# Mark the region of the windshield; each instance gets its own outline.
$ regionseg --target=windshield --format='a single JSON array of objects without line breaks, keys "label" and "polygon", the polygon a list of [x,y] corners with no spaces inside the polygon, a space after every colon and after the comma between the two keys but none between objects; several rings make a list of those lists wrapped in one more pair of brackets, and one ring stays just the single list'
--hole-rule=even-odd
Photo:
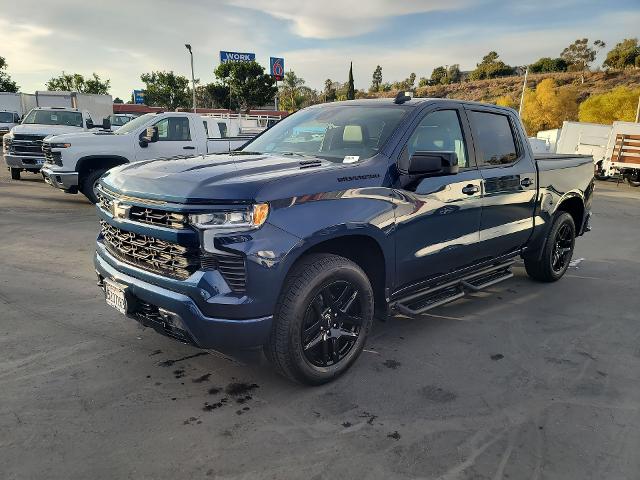
[{"label": "windshield", "polygon": [[149,121],[149,120],[154,114],[149,113],[144,115],[143,115],[132,120],[127,123],[116,131],[115,133],[119,135],[128,134]]},{"label": "windshield", "polygon": [[77,127],[83,127],[82,116],[81,112],[51,110],[33,110],[24,118],[23,124],[61,125]]},{"label": "windshield", "polygon": [[116,126],[122,126],[131,121],[131,117],[126,116],[122,115],[114,115],[110,117],[111,125]]},{"label": "windshield", "polygon": [[13,114],[9,112],[0,112],[0,123],[14,123],[14,114]]},{"label": "windshield", "polygon": [[243,148],[243,152],[294,154],[304,156],[308,155],[343,163],[351,163],[374,156],[381,148],[410,108],[397,105],[361,106],[345,105],[327,106],[303,110],[284,119]]}]

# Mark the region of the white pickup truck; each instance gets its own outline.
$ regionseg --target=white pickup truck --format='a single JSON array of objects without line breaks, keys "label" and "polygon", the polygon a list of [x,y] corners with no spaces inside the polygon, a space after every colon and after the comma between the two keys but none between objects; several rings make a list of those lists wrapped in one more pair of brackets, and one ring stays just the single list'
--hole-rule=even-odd
[{"label": "white pickup truck", "polygon": [[29,171],[33,173],[38,173],[45,160],[42,148],[43,140],[48,137],[63,134],[84,132],[97,127],[94,123],[90,113],[86,110],[82,111],[74,108],[60,107],[52,107],[48,108],[34,108],[27,114],[20,124],[13,127],[3,138],[3,154],[5,162],[11,173],[11,179],[19,180],[21,171]]},{"label": "white pickup truck", "polygon": [[68,193],[82,192],[93,204],[97,200],[94,191],[94,186],[100,177],[109,169],[122,164],[144,160],[203,155],[210,153],[218,153],[227,152],[242,146],[256,134],[247,135],[227,136],[229,120],[211,117],[204,117],[194,113],[174,112],[155,113],[151,113],[135,118],[115,131],[101,131],[57,136],[45,139],[42,147],[46,160],[41,172],[46,182]]}]

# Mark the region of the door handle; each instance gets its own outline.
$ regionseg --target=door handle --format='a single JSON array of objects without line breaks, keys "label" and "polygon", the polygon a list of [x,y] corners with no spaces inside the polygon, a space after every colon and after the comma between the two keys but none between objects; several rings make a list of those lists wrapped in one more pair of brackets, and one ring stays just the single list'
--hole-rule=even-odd
[{"label": "door handle", "polygon": [[479,186],[473,184],[469,184],[462,188],[462,193],[466,194],[467,195],[472,195],[479,192],[480,190]]},{"label": "door handle", "polygon": [[183,149],[186,150],[195,150],[195,147],[193,146],[184,146]]},{"label": "door handle", "polygon": [[521,180],[520,184],[524,187],[528,187],[532,186],[534,182],[529,178],[525,178]]}]

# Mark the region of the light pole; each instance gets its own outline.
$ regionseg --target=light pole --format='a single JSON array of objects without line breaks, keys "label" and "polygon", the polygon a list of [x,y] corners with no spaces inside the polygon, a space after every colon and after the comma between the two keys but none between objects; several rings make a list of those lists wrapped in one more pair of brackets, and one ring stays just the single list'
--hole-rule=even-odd
[{"label": "light pole", "polygon": [[196,113],[196,99],[195,80],[194,73],[193,60],[193,56],[192,49],[190,44],[185,44],[186,49],[189,51],[190,55],[191,67],[192,79],[192,83],[193,105],[193,112]]},{"label": "light pole", "polygon": [[522,117],[522,113],[526,88],[528,72],[528,66],[526,67],[523,85],[520,102],[519,111],[519,116]]}]

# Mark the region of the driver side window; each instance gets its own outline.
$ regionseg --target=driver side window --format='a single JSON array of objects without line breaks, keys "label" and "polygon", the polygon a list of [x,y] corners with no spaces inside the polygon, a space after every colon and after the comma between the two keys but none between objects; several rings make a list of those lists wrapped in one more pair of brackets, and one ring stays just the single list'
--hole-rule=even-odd
[{"label": "driver side window", "polygon": [[409,157],[414,153],[418,151],[439,151],[456,152],[458,159],[458,164],[460,168],[465,168],[469,166],[468,157],[458,114],[456,110],[440,110],[428,114],[419,124],[411,136],[407,144],[407,152]]}]

